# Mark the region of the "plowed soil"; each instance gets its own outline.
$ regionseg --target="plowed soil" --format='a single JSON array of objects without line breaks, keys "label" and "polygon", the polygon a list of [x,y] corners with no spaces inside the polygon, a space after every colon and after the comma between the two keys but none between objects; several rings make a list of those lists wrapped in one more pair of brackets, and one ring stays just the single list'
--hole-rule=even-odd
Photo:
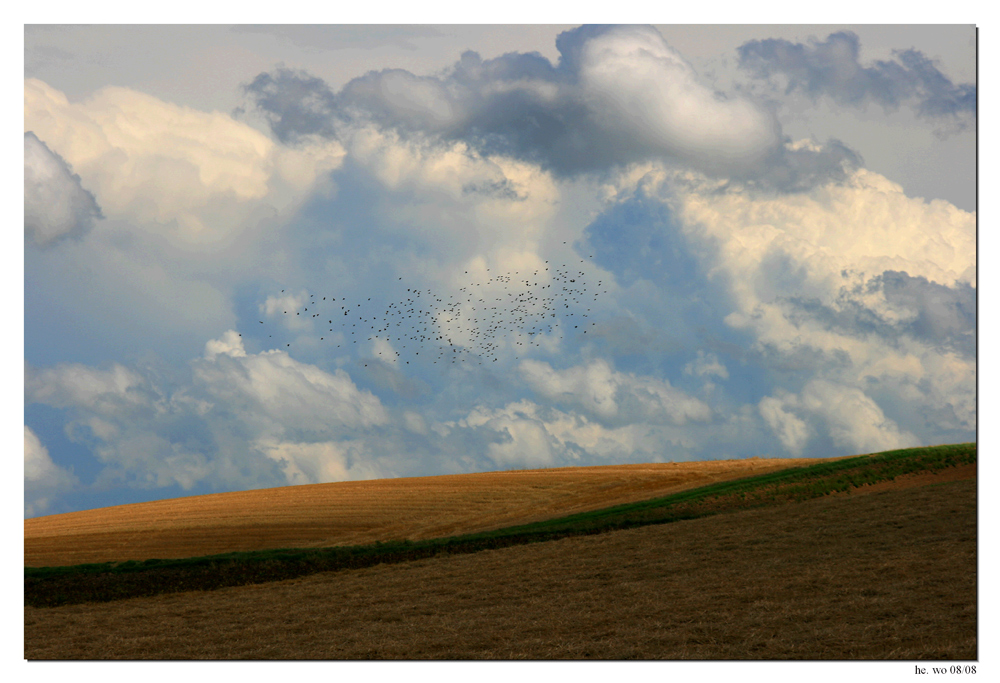
[{"label": "plowed soil", "polygon": [[330,483],[216,494],[125,505],[24,520],[24,566],[59,566],[98,562],[181,558],[239,551],[337,546],[406,539],[416,540],[484,531],[647,499],[712,483],[822,462],[818,459],[752,459],[529,470]]},{"label": "plowed soil", "polygon": [[977,512],[975,479],[951,480],[960,468],[950,468],[929,481],[905,480],[891,490],[834,496],[699,519],[461,555],[315,575],[275,583],[43,609],[25,607],[25,657],[31,659],[443,659],[973,660],[977,659]]}]

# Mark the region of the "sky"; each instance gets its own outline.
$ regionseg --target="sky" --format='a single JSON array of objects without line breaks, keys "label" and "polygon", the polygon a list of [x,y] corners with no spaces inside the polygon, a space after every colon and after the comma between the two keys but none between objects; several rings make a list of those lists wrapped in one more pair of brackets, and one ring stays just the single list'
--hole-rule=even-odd
[{"label": "sky", "polygon": [[976,33],[970,24],[904,25],[722,25],[26,26],[24,30],[24,517],[173,497],[320,482],[532,468],[763,457],[829,457],[977,439]]}]

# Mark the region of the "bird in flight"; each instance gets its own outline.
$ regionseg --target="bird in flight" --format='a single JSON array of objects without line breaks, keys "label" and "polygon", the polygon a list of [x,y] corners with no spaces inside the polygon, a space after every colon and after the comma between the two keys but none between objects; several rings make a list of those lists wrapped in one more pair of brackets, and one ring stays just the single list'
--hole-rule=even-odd
[{"label": "bird in flight", "polygon": [[[528,349],[564,339],[567,334],[584,334],[595,325],[588,304],[595,304],[607,291],[602,280],[591,286],[586,270],[586,261],[579,258],[579,267],[571,267],[568,263],[554,264],[547,260],[542,267],[503,273],[490,268],[481,276],[473,276],[450,294],[435,291],[428,287],[399,286],[395,297],[391,290],[351,302],[339,292],[322,295],[312,292],[295,312],[298,317],[314,308],[308,319],[327,317],[327,327],[322,336],[312,338],[320,342],[372,341],[380,344],[373,353],[383,362],[409,364],[413,361],[455,364],[473,361],[479,364],[500,362],[506,350],[514,350],[516,359],[526,354]],[[335,307],[339,297],[341,316],[323,315],[325,305]],[[398,275],[397,284],[404,280]]]}]

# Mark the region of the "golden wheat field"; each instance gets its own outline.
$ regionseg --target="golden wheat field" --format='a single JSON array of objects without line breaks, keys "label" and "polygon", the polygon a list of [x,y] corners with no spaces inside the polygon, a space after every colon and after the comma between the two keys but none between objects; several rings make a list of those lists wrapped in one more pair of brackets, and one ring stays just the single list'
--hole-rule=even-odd
[{"label": "golden wheat field", "polygon": [[24,566],[57,566],[96,562],[180,558],[228,552],[299,547],[323,547],[406,539],[415,540],[495,529],[650,498],[716,482],[812,464],[820,459],[751,459],[526,470],[330,483],[215,494],[125,505],[24,520]]}]

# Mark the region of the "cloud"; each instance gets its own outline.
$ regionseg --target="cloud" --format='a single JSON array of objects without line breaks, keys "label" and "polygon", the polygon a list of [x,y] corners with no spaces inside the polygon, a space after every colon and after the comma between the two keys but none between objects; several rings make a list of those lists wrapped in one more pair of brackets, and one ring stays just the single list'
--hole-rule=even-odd
[{"label": "cloud", "polygon": [[547,363],[530,360],[525,360],[520,363],[519,370],[526,382],[537,392],[548,398],[578,405],[592,414],[607,418],[616,417],[619,409],[615,397],[618,392],[619,381],[606,361],[596,361],[588,366],[573,368],[562,371],[555,370]]},{"label": "cloud", "polygon": [[24,134],[25,236],[41,247],[49,247],[62,239],[82,236],[92,227],[94,219],[103,217],[101,211],[93,195],[82,187],[80,177],[74,173],[64,159],[50,150],[34,133],[29,131]]},{"label": "cloud", "polygon": [[[281,281],[298,257],[288,253],[287,228],[307,198],[336,193],[327,176],[343,162],[344,150],[336,141],[322,140],[292,150],[276,143],[267,135],[220,112],[205,112],[173,104],[127,88],[103,88],[76,102],[38,79],[24,80],[25,124],[52,152],[62,157],[99,204],[105,218],[77,240],[64,241],[59,249],[28,249],[25,254],[26,325],[26,339],[34,361],[66,358],[112,358],[123,348],[141,348],[183,362],[223,326],[237,325],[238,293],[257,288],[261,278]],[[73,334],[52,333],[55,319]],[[32,221],[32,201],[26,200],[27,220]]]},{"label": "cloud", "polygon": [[241,335],[234,330],[227,330],[220,339],[210,340],[206,343],[204,357],[208,360],[213,360],[217,356],[221,354],[236,358],[245,357],[246,353],[242,341]]},{"label": "cloud", "polygon": [[831,438],[837,446],[851,452],[864,453],[919,446],[921,442],[915,435],[899,428],[893,420],[887,418],[880,407],[859,389],[821,380],[813,380],[806,385],[801,395],[804,408],[824,418]]},{"label": "cloud", "polygon": [[[315,366],[296,361],[280,350],[247,353],[237,332],[231,330],[206,343],[204,356],[191,361],[190,379],[167,384],[150,368],[129,368],[116,364],[104,370],[77,364],[61,364],[47,369],[27,368],[24,401],[66,409],[69,416],[66,431],[69,438],[89,448],[103,468],[92,486],[125,485],[140,488],[178,486],[185,491],[197,486],[241,488],[330,479],[341,465],[353,477],[373,475],[378,469],[374,461],[351,465],[350,458],[362,445],[351,446],[352,436],[386,424],[389,417],[376,396],[357,387],[342,369],[329,374]],[[327,465],[320,462],[323,453],[333,458]]]},{"label": "cloud", "polygon": [[[922,445],[914,434],[902,429],[891,419],[887,418],[877,403],[859,389],[824,380],[816,379],[808,382],[799,395],[784,393],[779,397],[766,397],[758,404],[761,415],[779,438],[783,446],[793,455],[801,455],[810,438],[817,432],[824,434],[843,452],[863,454]],[[812,428],[807,424],[807,420],[813,423]]]},{"label": "cloud", "polygon": [[536,416],[538,407],[529,402],[520,402],[495,411],[481,410],[473,411],[465,421],[470,425],[492,431],[496,436],[494,442],[486,444],[486,454],[497,465],[504,468],[539,468],[556,466],[558,448],[554,438],[548,433],[543,421]]},{"label": "cloud", "polygon": [[[324,249],[324,268],[316,276],[329,278],[328,273],[352,273],[340,287],[378,290],[385,287],[388,276],[404,276],[405,281],[425,283],[435,289],[450,288],[466,271],[480,267],[514,271],[543,264],[537,250],[559,212],[563,194],[551,175],[530,164],[506,157],[484,157],[464,142],[437,144],[419,136],[401,137],[398,133],[369,126],[352,130],[342,141],[349,155],[344,167],[333,176],[340,190],[336,196],[317,198],[306,208],[310,215],[322,216],[322,221],[289,235],[296,248],[306,250]],[[334,251],[317,241],[335,236],[337,247]]]},{"label": "cloud", "polygon": [[247,355],[234,330],[229,332],[220,340],[209,341],[206,345],[206,358],[193,361],[193,383],[213,401],[218,401],[243,422],[267,433],[294,433],[331,434],[354,428],[361,429],[383,424],[389,419],[379,400],[369,392],[359,390],[343,369],[328,373],[315,366],[296,361],[283,351],[275,350]]},{"label": "cloud", "polygon": [[758,408],[762,418],[778,437],[783,447],[794,456],[801,456],[804,448],[810,436],[810,431],[808,425],[794,414],[784,409],[784,401],[771,397],[766,397],[760,400]]},{"label": "cloud", "polygon": [[606,317],[602,316],[588,331],[588,338],[603,345],[602,349],[616,357],[633,357],[653,355],[659,356],[683,350],[684,344],[672,335],[656,327],[645,325],[630,317],[612,314]]},{"label": "cloud", "polygon": [[[528,400],[518,400],[495,408],[476,406],[461,420],[439,424],[437,428],[455,443],[467,443],[479,449],[495,465],[504,468],[531,468],[612,464],[630,462],[663,462],[670,458],[685,459],[699,458],[703,455],[699,436],[688,429],[671,424],[654,424],[639,422],[610,427],[575,412],[567,412]],[[713,458],[726,447],[715,442]],[[716,427],[717,433],[729,431],[724,424]],[[743,428],[741,437],[746,440],[751,435]],[[475,462],[477,469],[484,468],[483,462]]]},{"label": "cloud", "polygon": [[54,499],[77,486],[79,482],[76,476],[53,462],[47,450],[36,435],[29,427],[24,426],[24,497],[25,501],[24,514],[25,518],[34,517],[44,513],[50,509]]},{"label": "cloud", "polygon": [[106,370],[102,370],[75,363],[71,364],[63,363],[49,368],[37,369],[26,367],[25,386],[26,400],[37,402],[59,408],[74,406],[85,406],[90,410],[99,414],[119,414],[123,411],[150,404],[152,395],[143,377],[136,372],[116,363]]},{"label": "cloud", "polygon": [[[750,308],[761,299],[768,300],[797,288],[801,291],[821,291],[835,296],[842,284],[850,279],[846,273],[865,274],[866,279],[890,271],[902,272],[950,287],[961,281],[976,286],[976,214],[964,211],[943,200],[927,201],[906,196],[902,188],[870,170],[857,169],[844,184],[830,184],[799,195],[783,196],[734,188],[721,192],[711,183],[694,182],[676,193],[681,207],[675,211],[689,231],[700,238],[718,240],[717,267],[733,272],[733,288],[739,297],[747,297],[741,308]],[[787,267],[782,267],[781,258],[787,258]]]},{"label": "cloud", "polygon": [[548,363],[524,359],[519,366],[520,374],[533,390],[545,397],[560,403],[579,407],[600,420],[611,420],[618,424],[641,421],[666,422],[682,425],[689,421],[708,421],[711,417],[711,409],[704,403],[671,386],[668,380],[642,377],[614,371],[605,359],[596,359],[584,365],[560,370],[553,369]]},{"label": "cloud", "polygon": [[[976,216],[943,201],[907,197],[899,186],[870,171],[858,168],[842,183],[831,183],[794,194],[781,194],[652,165],[631,168],[603,187],[604,208],[583,232],[597,262],[612,271],[622,311],[635,321],[627,338],[649,328],[672,339],[627,362],[683,368],[680,378],[729,375],[721,385],[704,384],[701,395],[721,417],[751,405],[753,416],[786,452],[848,453],[849,448],[912,442],[935,443],[969,438],[975,431]],[[776,402],[779,390],[800,397],[822,394],[816,381],[825,381],[842,389],[825,391],[865,418],[857,426],[844,415],[820,417],[791,402]],[[606,323],[592,334],[595,347],[623,356],[598,331],[613,335],[615,327]],[[852,442],[846,432],[856,427],[863,436]]]},{"label": "cloud", "polygon": [[[974,429],[975,382],[976,216],[939,200],[928,202],[906,196],[899,187],[870,171],[858,170],[846,184],[817,188],[806,194],[778,196],[741,190],[677,192],[677,219],[692,240],[706,240],[715,250],[706,265],[713,279],[725,283],[731,312],[723,318],[728,326],[753,335],[749,357],[803,387],[820,375],[864,394],[879,392],[883,405],[910,406],[908,428],[897,435],[888,427],[855,442],[843,434],[833,439],[840,447],[907,442],[914,433],[925,439],[940,439],[952,429]],[[778,430],[793,449],[800,440],[788,422]],[[780,415],[771,409],[769,422],[773,427],[780,422]],[[862,413],[861,399],[851,393],[854,406]]]},{"label": "cloud", "polygon": [[793,189],[844,174],[842,164],[856,160],[856,156],[839,143],[823,149],[786,150],[778,122],[773,113],[746,98],[722,95],[702,83],[690,65],[650,26],[585,26],[561,33],[556,41],[561,57],[556,66],[538,53],[508,53],[488,61],[469,50],[444,75],[419,76],[402,69],[381,70],[353,79],[335,94],[322,80],[307,73],[281,68],[258,76],[244,87],[249,100],[265,116],[278,139],[289,144],[310,136],[345,137],[351,127],[377,126],[380,130],[394,130],[404,137],[423,136],[447,142],[464,141],[484,155],[507,157],[536,164],[562,178],[656,158],[712,174],[767,182],[772,186]]},{"label": "cloud", "polygon": [[715,353],[710,353],[706,354],[702,349],[697,349],[697,359],[684,366],[684,374],[693,375],[704,377],[716,376],[722,379],[729,379],[729,374],[727,368],[719,360]]},{"label": "cloud", "polygon": [[66,426],[66,434],[73,441],[90,447],[96,459],[105,466],[95,482],[99,488],[122,482],[141,489],[178,485],[187,490],[211,474],[210,457],[190,446],[199,438],[195,430],[178,440],[171,432],[193,427],[184,412],[193,405],[171,401],[152,379],[139,371],[114,363],[107,371],[78,364],[60,364],[49,368],[26,368],[25,401],[66,409],[71,417]]},{"label": "cloud", "polygon": [[264,316],[278,320],[289,329],[298,331],[312,329],[312,316],[304,317],[300,314],[306,306],[310,298],[307,291],[301,290],[294,294],[283,291],[277,295],[269,295],[258,308],[260,313]]},{"label": "cloud", "polygon": [[894,308],[907,310],[907,332],[919,339],[925,339],[932,343],[949,345],[971,356],[975,356],[976,304],[976,288],[967,282],[957,282],[951,287],[929,281],[926,277],[912,277],[902,272],[886,271],[872,283],[882,287],[887,303]]},{"label": "cloud", "polygon": [[[25,82],[26,121],[99,203],[106,218],[51,249],[26,249],[26,401],[33,405],[24,419],[51,448],[61,427],[77,451],[93,453],[84,494],[106,487],[158,489],[150,497],[371,477],[426,475],[492,469],[781,454],[840,455],[891,444],[969,440],[976,430],[976,216],[944,202],[915,199],[863,163],[844,142],[787,139],[772,108],[737,92],[717,93],[652,28],[584,27],[560,35],[557,60],[518,52],[487,60],[470,51],[436,74],[387,69],[362,75],[335,91],[309,73],[278,68],[251,81],[245,93],[273,128],[263,132],[230,115],[186,108],[124,88],[107,88],[73,101],[39,80]],[[537,326],[548,285],[569,299]],[[440,359],[436,342],[466,362]]]},{"label": "cloud", "polygon": [[635,191],[615,198],[599,216],[587,226],[584,232],[588,245],[594,248],[597,263],[612,273],[619,286],[628,287],[641,279],[650,281],[659,287],[691,296],[704,289],[707,283],[695,245],[684,233],[667,203],[642,191]]},{"label": "cloud", "polygon": [[84,239],[66,242],[57,249],[25,251],[25,346],[28,360],[45,365],[67,358],[91,360],[117,357],[125,347],[138,353],[153,352],[182,362],[203,346],[206,336],[216,333],[222,325],[235,325],[236,312],[232,295],[237,283],[268,267],[268,260],[257,255],[266,250],[246,242],[210,253],[199,253],[200,248],[185,249],[143,229],[109,219],[94,228]]},{"label": "cloud", "polygon": [[380,472],[377,468],[371,466],[372,456],[369,449],[363,441],[298,443],[290,442],[275,442],[264,440],[255,445],[269,458],[278,462],[286,476],[287,484],[291,485],[379,478]]},{"label": "cloud", "polygon": [[335,108],[335,99],[323,80],[309,75],[304,71],[279,68],[272,74],[263,72],[243,88],[252,95],[256,105],[266,116],[275,135],[284,142],[310,135],[321,135],[332,138],[335,134],[333,124]]},{"label": "cloud", "polygon": [[933,61],[917,49],[895,50],[891,61],[876,60],[869,67],[859,64],[860,39],[849,30],[830,34],[823,42],[812,38],[808,45],[780,39],[752,40],[738,47],[740,66],[756,77],[772,79],[777,75],[784,79],[786,93],[802,92],[815,99],[826,95],[842,106],[864,107],[873,102],[889,112],[905,104],[911,104],[920,116],[931,118],[966,116],[975,117],[977,98],[976,84],[955,84],[937,68]]},{"label": "cloud", "polygon": [[[464,419],[444,425],[453,439],[461,436],[463,432],[470,432],[486,456],[494,465],[505,469],[554,467],[560,464],[574,464],[579,458],[580,449],[571,447],[561,436],[565,436],[566,428],[559,430],[558,423],[566,421],[575,422],[572,417],[525,400],[508,403],[501,408],[474,407]],[[548,415],[548,421],[544,418],[543,413]],[[556,431],[564,432],[557,436]]]},{"label": "cloud", "polygon": [[326,141],[293,150],[275,144],[265,135],[223,113],[201,111],[165,102],[149,95],[121,87],[105,87],[80,102],[70,102],[64,94],[37,79],[25,79],[25,125],[70,164],[97,197],[106,216],[144,224],[175,227],[176,235],[189,243],[222,241],[246,228],[247,219],[266,206],[272,213],[298,201],[322,174],[339,166],[344,152],[336,142]]},{"label": "cloud", "polygon": [[793,296],[787,297],[791,315],[797,317],[807,316],[819,321],[829,329],[849,334],[870,334],[885,338],[906,336],[938,348],[954,350],[969,358],[975,357],[976,348],[976,288],[965,282],[956,282],[952,287],[929,281],[924,277],[913,277],[904,272],[888,270],[865,281],[856,280],[853,286],[843,288],[835,303],[825,304],[818,299],[800,299]]},{"label": "cloud", "polygon": [[[114,438],[94,447],[94,454],[104,467],[97,477],[95,484],[99,488],[124,484],[134,488],[147,489],[177,486],[184,491],[189,491],[195,486],[216,474],[216,467],[210,454],[190,447],[181,440],[162,434],[133,427],[116,433]],[[144,426],[150,425],[151,419]]]},{"label": "cloud", "polygon": [[[559,225],[567,198],[558,180],[528,163],[504,157],[485,158],[461,141],[442,146],[369,127],[355,130],[343,141],[349,155],[344,167],[332,176],[339,188],[337,195],[317,197],[304,207],[302,216],[286,231],[279,249],[289,269],[284,293],[268,293],[257,320],[274,321],[303,335],[329,320],[313,319],[302,309],[312,293],[338,299],[332,309],[346,322],[341,306],[356,307],[357,302],[370,306],[398,304],[413,296],[406,288],[420,289],[426,302],[430,292],[447,298],[463,296],[462,287],[489,281],[487,270],[503,273],[540,273],[540,285],[550,280],[541,252]],[[441,315],[434,321],[458,343],[465,333]],[[495,281],[488,294],[498,296],[526,288],[520,281],[505,287]],[[460,316],[467,322],[473,311],[467,305]],[[360,338],[357,351],[369,351]],[[394,350],[403,352],[394,335]],[[298,283],[309,283],[309,289],[299,288]]]}]

